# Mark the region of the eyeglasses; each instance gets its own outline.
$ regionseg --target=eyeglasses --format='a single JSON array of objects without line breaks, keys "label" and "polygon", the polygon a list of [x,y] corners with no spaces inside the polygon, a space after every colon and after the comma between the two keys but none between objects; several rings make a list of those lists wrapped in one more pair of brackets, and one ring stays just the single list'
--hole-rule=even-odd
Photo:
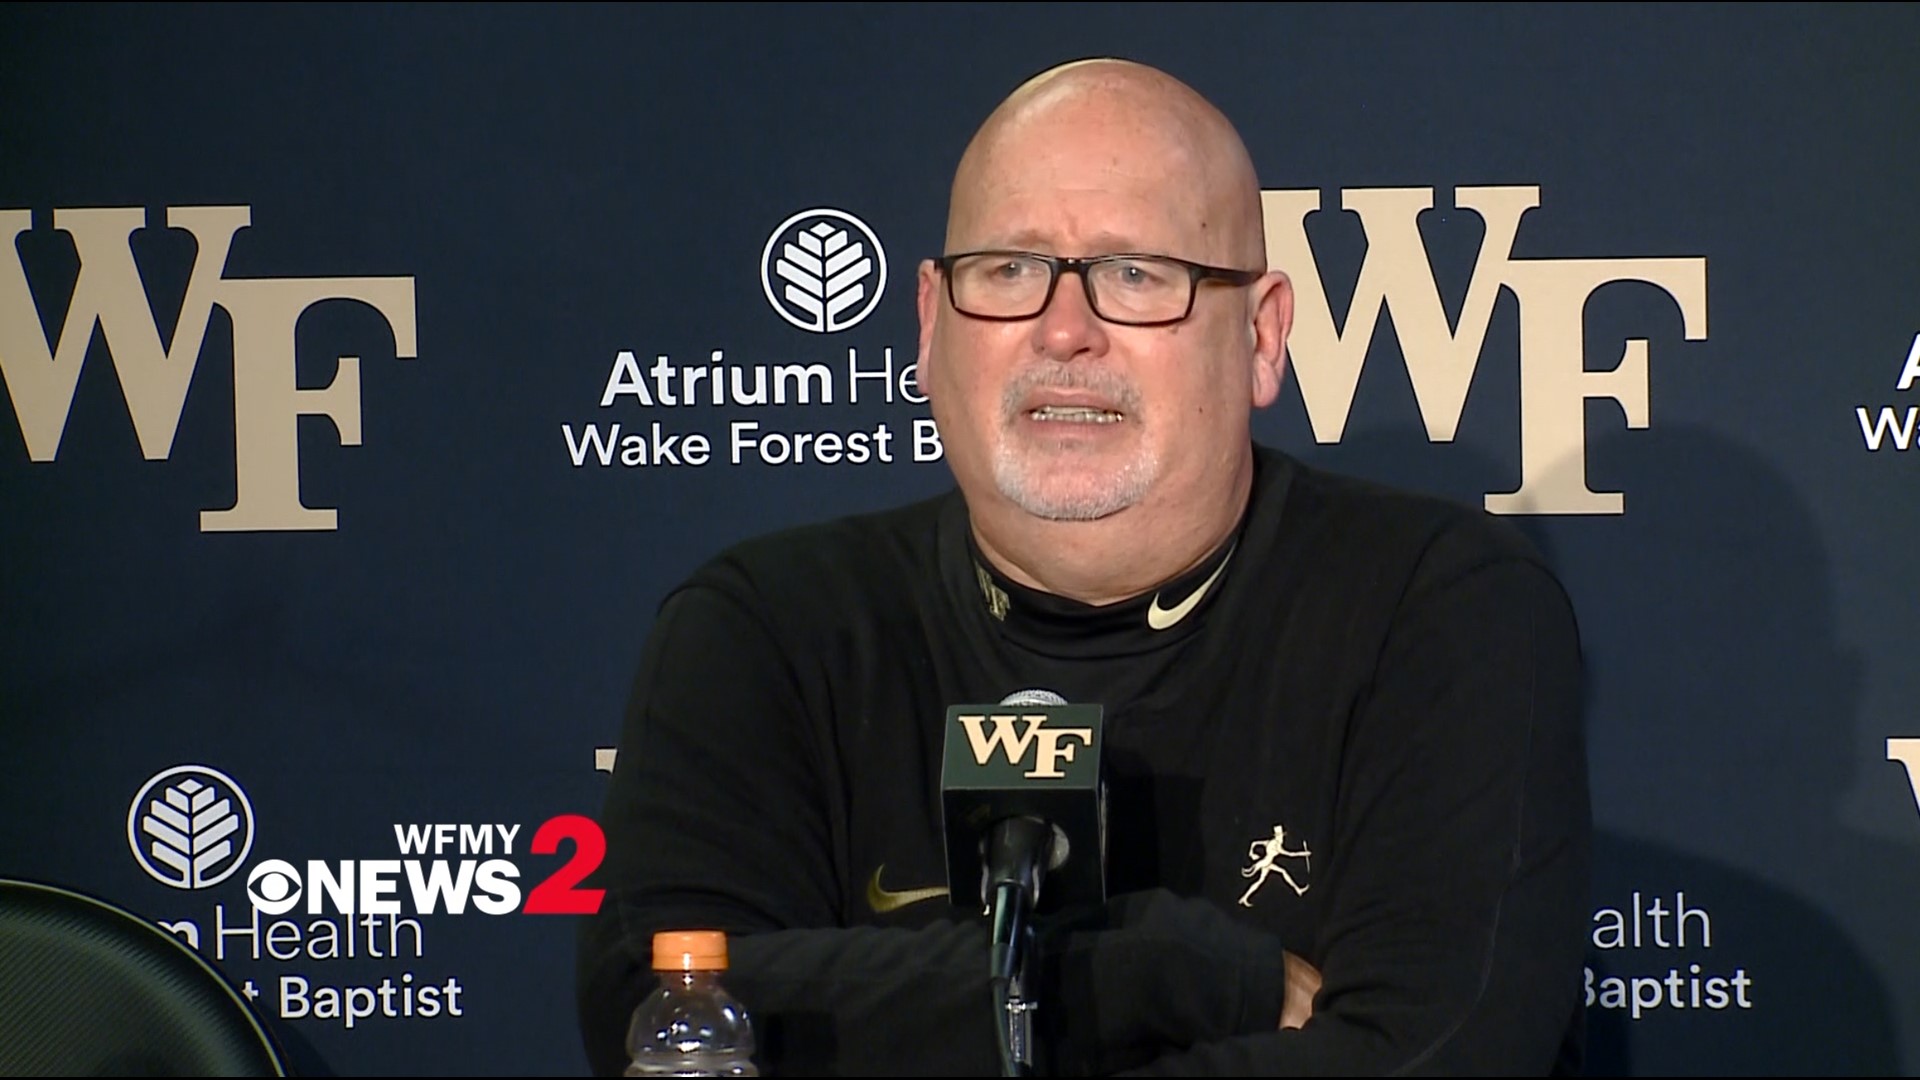
[{"label": "eyeglasses", "polygon": [[1213,267],[1170,256],[1126,253],[1082,258],[1064,258],[1023,251],[988,250],[942,255],[933,261],[946,278],[949,301],[958,312],[971,317],[997,321],[1015,321],[1037,317],[1049,304],[1062,271],[1079,273],[1090,308],[1104,321],[1129,326],[1163,326],[1180,322],[1190,317],[1200,281],[1217,280],[1237,287],[1257,282],[1263,272]]}]

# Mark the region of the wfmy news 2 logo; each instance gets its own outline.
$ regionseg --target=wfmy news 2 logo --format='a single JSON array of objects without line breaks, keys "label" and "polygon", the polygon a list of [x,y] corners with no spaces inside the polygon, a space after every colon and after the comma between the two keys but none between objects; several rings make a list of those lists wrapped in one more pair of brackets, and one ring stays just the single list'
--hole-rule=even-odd
[{"label": "wfmy news 2 logo", "polygon": [[[528,886],[514,849],[523,827],[512,823],[394,823],[395,857],[291,860],[270,857],[254,863],[245,878],[249,906],[265,915],[282,915],[299,909],[310,915],[381,916],[479,913],[577,915],[597,913],[604,891],[581,886],[604,858],[607,843],[598,822],[576,813],[550,817],[537,827],[523,850],[533,856],[559,855],[563,842],[573,849],[567,861]],[[244,866],[255,840],[253,803],[231,776],[208,766],[187,763],[158,772],[141,787],[128,810],[127,837],[135,859],[153,879],[178,890],[202,890],[229,880]]]}]

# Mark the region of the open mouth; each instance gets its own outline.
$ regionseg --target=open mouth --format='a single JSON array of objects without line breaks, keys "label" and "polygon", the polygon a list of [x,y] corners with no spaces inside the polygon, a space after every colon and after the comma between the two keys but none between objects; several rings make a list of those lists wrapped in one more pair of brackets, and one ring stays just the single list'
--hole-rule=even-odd
[{"label": "open mouth", "polygon": [[1116,411],[1086,406],[1042,405],[1028,411],[1027,415],[1036,421],[1093,424],[1116,424],[1124,419],[1124,414]]}]

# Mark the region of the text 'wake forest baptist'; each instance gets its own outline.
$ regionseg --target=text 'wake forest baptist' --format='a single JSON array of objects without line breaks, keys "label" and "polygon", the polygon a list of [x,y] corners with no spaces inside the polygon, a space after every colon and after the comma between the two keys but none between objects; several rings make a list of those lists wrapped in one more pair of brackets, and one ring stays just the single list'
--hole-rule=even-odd
[{"label": "text 'wake forest baptist'", "polygon": [[[931,416],[912,417],[901,427],[885,419],[848,427],[786,426],[722,415],[723,427],[684,425],[662,421],[562,423],[562,436],[573,467],[701,467],[717,461],[732,465],[827,465],[940,461],[944,451]],[[623,407],[718,410],[760,407],[815,407],[866,403],[924,405],[927,400],[915,384],[916,363],[896,368],[894,349],[886,347],[878,364],[869,360],[864,368],[858,349],[849,348],[843,389],[836,394],[834,371],[828,364],[728,364],[723,349],[712,350],[706,364],[680,364],[661,354],[645,369],[632,351],[621,351],[615,358],[598,405],[602,410]]]}]

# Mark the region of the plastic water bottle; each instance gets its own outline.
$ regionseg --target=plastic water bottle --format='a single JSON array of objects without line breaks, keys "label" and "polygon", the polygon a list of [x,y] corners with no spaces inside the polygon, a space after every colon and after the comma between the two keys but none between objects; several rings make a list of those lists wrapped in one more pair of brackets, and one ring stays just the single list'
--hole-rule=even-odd
[{"label": "plastic water bottle", "polygon": [[722,931],[660,931],[653,937],[653,966],[660,984],[635,1010],[626,1041],[632,1061],[624,1074],[629,1077],[759,1076],[751,1059],[755,1046],[748,1013],[720,984],[728,965],[726,936]]}]

